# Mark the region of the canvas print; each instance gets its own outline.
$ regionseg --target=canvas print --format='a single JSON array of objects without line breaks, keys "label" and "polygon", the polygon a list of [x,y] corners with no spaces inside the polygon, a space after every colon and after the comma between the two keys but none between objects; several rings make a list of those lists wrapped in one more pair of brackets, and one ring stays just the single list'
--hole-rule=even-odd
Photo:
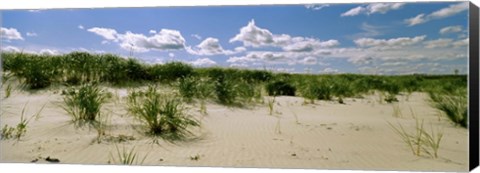
[{"label": "canvas print", "polygon": [[469,166],[467,101],[469,32],[468,2],[448,2],[331,4],[215,6],[69,9],[1,10],[1,65],[2,69],[0,127],[0,163],[54,164],[87,164],[283,168],[373,170],[443,171],[467,171]]}]

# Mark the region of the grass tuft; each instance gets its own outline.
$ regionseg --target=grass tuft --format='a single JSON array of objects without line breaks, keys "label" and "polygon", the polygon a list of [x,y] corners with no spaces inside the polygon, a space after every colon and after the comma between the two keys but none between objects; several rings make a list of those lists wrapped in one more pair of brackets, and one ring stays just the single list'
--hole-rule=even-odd
[{"label": "grass tuft", "polygon": [[163,94],[158,92],[155,86],[149,86],[147,91],[131,91],[128,97],[128,107],[129,112],[143,123],[147,128],[146,132],[150,135],[163,137],[169,139],[181,139],[192,133],[186,129],[190,126],[199,126],[198,122],[186,114],[186,111],[181,101],[173,95]]},{"label": "grass tuft", "polygon": [[26,111],[26,107],[28,103],[26,103],[23,108],[21,114],[20,121],[15,127],[11,127],[7,125],[5,125],[2,129],[0,137],[0,139],[10,139],[15,138],[13,139],[19,140],[25,135],[27,131],[27,127],[32,118],[36,118],[40,117],[40,114],[43,110],[45,106],[45,105],[37,112],[28,118],[29,119],[25,118]]},{"label": "grass tuft", "polygon": [[99,121],[99,116],[101,116],[101,111],[100,113],[101,108],[106,101],[109,97],[108,93],[102,90],[97,86],[93,84],[84,84],[77,89],[73,88],[70,88],[65,91],[64,102],[65,103],[64,110],[68,112],[68,114],[72,116],[72,121],[77,125],[82,126],[85,124],[98,125]]},{"label": "grass tuft", "polygon": [[116,157],[113,156],[111,152],[110,155],[110,160],[108,161],[109,163],[127,165],[139,165],[143,164],[143,163],[147,157],[147,155],[146,154],[142,160],[138,160],[138,156],[136,152],[135,151],[135,147],[133,147],[129,150],[126,149],[124,145],[121,151],[116,144],[115,145],[116,151]]},{"label": "grass tuft", "polygon": [[467,94],[466,90],[459,89],[453,92],[429,92],[429,93],[433,106],[437,109],[441,111],[454,123],[464,128],[468,127],[468,111]]}]

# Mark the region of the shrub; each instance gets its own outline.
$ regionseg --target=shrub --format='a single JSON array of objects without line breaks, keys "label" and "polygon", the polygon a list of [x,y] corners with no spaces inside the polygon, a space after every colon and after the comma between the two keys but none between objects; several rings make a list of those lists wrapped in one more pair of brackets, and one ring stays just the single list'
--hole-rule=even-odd
[{"label": "shrub", "polygon": [[295,96],[296,88],[292,85],[291,84],[284,81],[273,81],[275,82],[271,82],[266,85],[266,89],[269,96],[277,96],[282,95],[291,96]]},{"label": "shrub", "polygon": [[73,117],[73,122],[80,126],[86,123],[92,124],[94,125],[98,124],[99,116],[101,115],[100,110],[102,106],[106,101],[109,96],[106,92],[100,89],[94,84],[84,84],[78,89],[70,88],[65,91],[64,102],[65,104],[64,109]]},{"label": "shrub", "polygon": [[192,133],[186,129],[190,126],[199,126],[198,122],[190,117],[185,113],[185,109],[180,101],[175,96],[158,93],[155,86],[149,86],[146,92],[140,92],[134,91],[129,94],[129,112],[147,126],[147,134],[155,136],[160,136],[169,139],[180,139]]}]

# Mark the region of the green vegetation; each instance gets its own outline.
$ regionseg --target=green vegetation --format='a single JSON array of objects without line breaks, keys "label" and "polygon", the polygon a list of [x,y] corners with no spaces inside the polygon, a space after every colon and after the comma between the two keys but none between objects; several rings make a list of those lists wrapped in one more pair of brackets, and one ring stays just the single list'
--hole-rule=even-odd
[{"label": "green vegetation", "polygon": [[124,145],[121,151],[116,144],[115,145],[116,151],[116,157],[113,156],[111,152],[110,155],[110,160],[107,162],[109,163],[127,165],[142,165],[145,160],[147,156],[147,155],[141,160],[139,161],[137,156],[138,156],[136,152],[135,151],[135,147],[133,147],[129,150],[126,149]]},{"label": "green vegetation", "polygon": [[404,127],[400,123],[396,126],[390,123],[388,123],[394,131],[403,141],[409,148],[415,156],[421,156],[422,151],[423,152],[429,155],[433,158],[438,158],[438,153],[440,146],[441,141],[443,137],[443,132],[438,130],[434,130],[432,126],[430,132],[426,131],[424,127],[424,120],[419,121],[419,119],[415,117],[416,124],[415,125],[415,132],[410,132],[406,131]]},{"label": "green vegetation", "polygon": [[448,91],[444,89],[437,89],[437,91],[430,91],[429,93],[430,99],[431,97],[432,104],[435,108],[441,111],[455,124],[465,128],[468,126],[468,110],[467,93],[466,89],[461,88],[453,91]]},{"label": "green vegetation", "polygon": [[131,91],[128,96],[128,109],[130,113],[138,119],[146,126],[147,130],[146,131],[148,135],[159,136],[169,139],[181,139],[191,133],[187,128],[190,126],[199,126],[198,122],[187,115],[182,103],[178,98],[173,95],[164,94],[158,92],[156,86],[149,86],[146,91]]},{"label": "green vegetation", "polygon": [[[321,75],[276,73],[264,70],[252,70],[216,67],[206,68],[194,68],[188,64],[180,62],[169,62],[165,64],[145,64],[133,58],[124,58],[110,54],[92,54],[84,52],[73,52],[68,54],[51,56],[47,55],[37,55],[22,53],[8,53],[2,52],[2,64],[4,73],[13,74],[27,90],[41,89],[54,85],[76,86],[87,83],[95,82],[99,84],[106,84],[116,86],[123,86],[131,84],[137,84],[141,85],[162,83],[163,86],[173,86],[177,88],[184,101],[189,102],[200,100],[202,113],[206,114],[205,102],[209,99],[215,100],[219,104],[231,106],[241,106],[263,101],[263,95],[274,96],[299,96],[303,97],[312,104],[317,100],[335,100],[341,103],[345,103],[344,98],[353,97],[361,97],[366,94],[370,94],[375,91],[382,93],[380,101],[390,103],[397,102],[399,95],[409,95],[414,92],[429,92],[435,107],[441,110],[457,124],[466,127],[466,94],[459,92],[464,90],[466,93],[467,81],[466,75],[423,75],[419,74],[391,76],[350,74]],[[8,85],[5,89],[7,95],[12,90]]]},{"label": "green vegetation", "polygon": [[45,106],[45,105],[37,112],[31,116],[27,119],[25,118],[27,102],[24,106],[21,113],[20,121],[15,127],[11,127],[7,125],[4,126],[1,131],[0,138],[1,139],[9,139],[13,138],[17,140],[18,140],[25,135],[27,131],[27,127],[32,118],[36,118],[36,119],[40,117],[40,113],[41,113]]},{"label": "green vegetation", "polygon": [[109,97],[109,94],[99,88],[94,84],[83,84],[78,89],[73,87],[69,88],[63,92],[64,96],[64,104],[65,102],[64,110],[68,112],[68,114],[72,116],[72,121],[77,125],[81,126],[88,123],[95,126],[99,126],[99,116],[102,116],[100,111],[102,106],[106,101]]}]

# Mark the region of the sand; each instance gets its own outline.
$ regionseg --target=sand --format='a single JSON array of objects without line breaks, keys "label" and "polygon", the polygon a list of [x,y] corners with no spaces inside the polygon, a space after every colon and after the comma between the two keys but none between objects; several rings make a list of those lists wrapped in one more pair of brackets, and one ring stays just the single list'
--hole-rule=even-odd
[{"label": "sand", "polygon": [[[126,140],[122,142],[114,142],[104,138],[98,143],[96,130],[87,128],[75,128],[70,117],[62,108],[62,96],[58,91],[44,90],[32,93],[16,89],[9,98],[1,98],[1,127],[6,125],[15,126],[19,121],[23,107],[27,104],[25,115],[30,116],[45,106],[39,117],[34,118],[29,122],[26,135],[18,141],[12,139],[0,141],[0,162],[12,162],[29,163],[35,159],[39,163],[48,163],[46,157],[59,159],[60,163],[77,164],[107,164],[112,163],[111,155],[117,156],[116,145],[121,150],[134,148],[140,161],[145,158],[143,165],[198,166],[227,167],[297,168],[327,169],[444,171],[468,171],[468,129],[456,127],[429,104],[426,93],[413,93],[409,96],[398,96],[401,116],[394,116],[393,104],[379,103],[380,97],[377,93],[361,98],[345,98],[346,105],[331,101],[318,101],[314,104],[304,104],[304,98],[283,96],[276,98],[273,115],[269,115],[268,105],[262,104],[241,108],[223,106],[209,101],[207,107],[208,115],[200,115],[198,103],[188,105],[190,114],[201,122],[201,127],[191,129],[195,136],[186,141],[170,142],[160,139],[157,144],[150,138],[138,131],[139,123],[127,113],[125,103],[126,90],[109,88],[114,94],[114,98],[103,107],[102,112],[109,117],[106,134],[113,137],[124,136]],[[415,118],[424,120],[425,128],[443,131],[443,135],[437,159],[424,153],[420,156],[415,156],[401,139],[392,129],[388,123],[403,125],[409,132],[415,129]]]}]

